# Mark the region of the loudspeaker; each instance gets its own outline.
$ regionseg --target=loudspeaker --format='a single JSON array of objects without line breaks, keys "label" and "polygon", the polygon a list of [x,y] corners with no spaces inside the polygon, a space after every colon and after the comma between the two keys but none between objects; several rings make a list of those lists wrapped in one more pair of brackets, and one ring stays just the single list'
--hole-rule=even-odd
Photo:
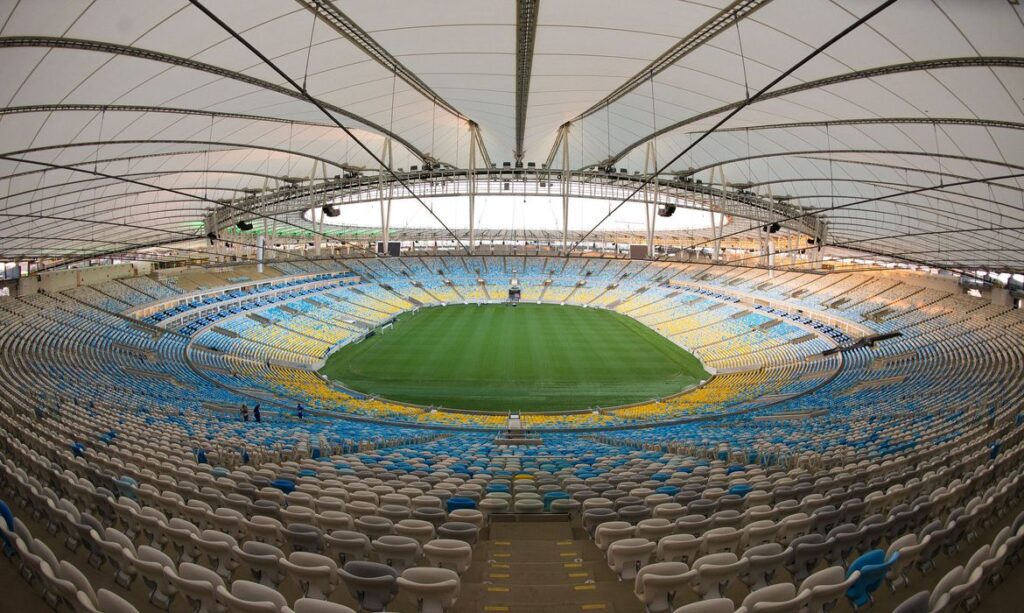
[{"label": "loudspeaker", "polygon": [[673,204],[664,204],[659,206],[657,212],[658,216],[665,217],[671,217],[676,210],[676,206]]},{"label": "loudspeaker", "polygon": [[340,212],[335,206],[329,205],[324,205],[322,208],[322,212],[325,216],[330,217],[335,217],[339,216]]},{"label": "loudspeaker", "polygon": [[237,228],[242,231],[249,231],[253,230],[253,225],[251,222],[242,220],[244,221],[239,221],[236,225]]}]

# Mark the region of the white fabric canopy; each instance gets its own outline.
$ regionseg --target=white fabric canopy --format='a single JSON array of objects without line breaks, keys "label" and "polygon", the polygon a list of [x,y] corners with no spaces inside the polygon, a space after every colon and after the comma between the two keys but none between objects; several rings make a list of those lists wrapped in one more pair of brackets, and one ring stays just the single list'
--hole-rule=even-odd
[{"label": "white fabric canopy", "polygon": [[[395,169],[422,164],[425,157],[462,169],[469,164],[470,122],[478,126],[490,160],[499,166],[521,148],[524,162],[545,163],[563,125],[568,125],[569,166],[581,169],[606,164],[641,172],[652,142],[659,164],[665,164],[756,91],[877,6],[877,2],[678,0],[383,0],[372,2],[312,0],[203,0],[207,8],[319,101],[378,156],[390,134]],[[376,162],[299,91],[189,1],[86,0],[34,1],[0,0],[0,260],[110,253],[204,234],[201,220],[219,201],[280,184],[279,177],[333,176],[352,166],[376,169]],[[938,266],[999,270],[1024,270],[1024,180],[1024,143],[1024,7],[1004,0],[899,0],[803,66],[700,143],[670,167],[708,181],[712,172],[761,195],[781,196],[829,218],[831,244]],[[524,49],[532,51],[526,81],[516,78]],[[527,24],[519,15],[531,7],[536,20]],[[562,168],[560,150],[551,165]]]}]

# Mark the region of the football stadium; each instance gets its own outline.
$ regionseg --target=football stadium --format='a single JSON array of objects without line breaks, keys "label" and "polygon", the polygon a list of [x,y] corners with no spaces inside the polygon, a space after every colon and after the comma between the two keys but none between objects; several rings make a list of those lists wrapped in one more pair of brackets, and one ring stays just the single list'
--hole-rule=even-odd
[{"label": "football stadium", "polygon": [[0,611],[230,613],[788,613],[1021,611],[1024,588],[1024,7],[1016,0],[378,0],[0,0]]}]

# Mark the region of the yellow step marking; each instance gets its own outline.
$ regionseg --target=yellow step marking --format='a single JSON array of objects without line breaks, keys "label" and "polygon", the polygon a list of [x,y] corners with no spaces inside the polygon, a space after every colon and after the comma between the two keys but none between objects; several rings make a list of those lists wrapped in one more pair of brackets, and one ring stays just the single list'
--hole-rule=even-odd
[{"label": "yellow step marking", "polygon": [[573,586],[575,590],[579,591],[588,590],[595,590],[597,585],[591,584],[583,584],[581,585],[577,585]]},{"label": "yellow step marking", "polygon": [[566,563],[562,565],[565,568],[580,568],[584,565],[581,563]]},{"label": "yellow step marking", "polygon": [[574,557],[579,554],[576,553],[578,552],[562,552],[561,554],[560,552],[560,557]]},{"label": "yellow step marking", "polygon": [[511,553],[494,553],[493,555],[497,558],[507,558],[511,557]]},{"label": "yellow step marking", "polygon": [[492,563],[491,564],[491,568],[494,569],[509,569],[510,565],[506,564]]},{"label": "yellow step marking", "polygon": [[590,604],[585,604],[581,605],[581,610],[587,611],[588,610],[603,610],[607,608],[604,603],[592,603]]},{"label": "yellow step marking", "polygon": [[509,541],[495,541],[494,544],[496,545],[500,545],[507,546],[511,544],[511,542]]},{"label": "yellow step marking", "polygon": [[572,545],[574,541],[559,541],[555,543],[560,546],[571,545]]},{"label": "yellow step marking", "polygon": [[484,611],[491,612],[506,612],[510,610],[510,608],[506,606],[489,605],[484,607]]},{"label": "yellow step marking", "polygon": [[[502,586],[489,586],[487,589],[488,592],[508,592],[510,588]],[[497,609],[500,610],[507,610],[507,608]]]},{"label": "yellow step marking", "polygon": [[489,577],[493,579],[506,579],[510,577],[510,573],[491,573],[490,572]]},{"label": "yellow step marking", "polygon": [[577,573],[570,573],[569,572],[568,577],[573,578],[585,578],[589,576],[589,573],[583,572],[579,572]]}]

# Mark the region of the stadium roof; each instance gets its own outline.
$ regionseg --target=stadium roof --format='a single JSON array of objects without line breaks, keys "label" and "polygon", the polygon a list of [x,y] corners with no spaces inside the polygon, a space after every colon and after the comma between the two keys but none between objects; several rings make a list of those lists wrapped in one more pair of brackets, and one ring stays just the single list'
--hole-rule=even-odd
[{"label": "stadium roof", "polygon": [[883,2],[796,2],[789,0],[446,0],[442,1],[210,0],[196,1],[67,0],[59,2],[0,0],[0,260],[104,254],[204,235],[202,220],[219,203],[278,184],[280,176],[307,178],[316,164],[329,176],[357,166],[375,169],[387,135],[392,138],[394,168],[430,162],[466,169],[473,125],[491,162],[526,161],[563,167],[559,139],[567,133],[569,166],[575,170],[606,165],[642,171],[646,155],[655,154],[659,167],[705,179],[718,167],[730,183],[821,213],[829,221],[829,244],[941,267],[1021,271],[1024,263],[1024,8],[1012,0],[948,1],[900,0],[862,22]]}]

